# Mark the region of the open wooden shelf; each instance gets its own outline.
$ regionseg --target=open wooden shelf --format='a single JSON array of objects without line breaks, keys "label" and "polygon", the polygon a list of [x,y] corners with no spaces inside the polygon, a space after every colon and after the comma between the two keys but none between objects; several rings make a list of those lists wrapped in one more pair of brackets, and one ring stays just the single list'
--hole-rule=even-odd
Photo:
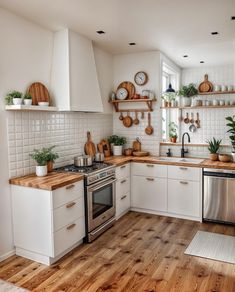
[{"label": "open wooden shelf", "polygon": [[214,109],[212,108],[216,109],[215,108],[221,109],[228,108],[235,108],[235,105],[227,105],[221,106],[217,105],[219,106],[194,106],[180,107],[182,106],[176,107],[161,107],[161,109],[167,109],[165,110],[176,109]]},{"label": "open wooden shelf", "polygon": [[[156,99],[127,99],[125,100],[114,100],[110,101],[111,105],[112,103],[114,107],[116,112],[137,112],[135,111],[142,112],[149,112],[153,111],[152,105],[154,101],[155,103],[156,101]],[[147,109],[119,109],[119,104],[121,104],[122,103],[145,103],[147,105]]]},{"label": "open wooden shelf", "polygon": [[198,95],[211,95],[226,94],[235,94],[235,91],[215,91],[211,92],[206,92],[202,93],[204,92],[199,92]]},{"label": "open wooden shelf", "polygon": [[49,106],[45,107],[36,105],[29,105],[31,106],[25,105],[6,105],[5,108],[5,110],[10,111],[58,111],[58,109],[57,107]]}]

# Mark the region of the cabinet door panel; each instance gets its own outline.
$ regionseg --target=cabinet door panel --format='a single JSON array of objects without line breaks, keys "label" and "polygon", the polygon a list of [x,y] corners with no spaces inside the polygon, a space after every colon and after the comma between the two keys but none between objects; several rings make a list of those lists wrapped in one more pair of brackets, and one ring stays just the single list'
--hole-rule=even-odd
[{"label": "cabinet door panel", "polygon": [[132,175],[147,176],[153,177],[166,178],[167,176],[167,166],[165,165],[160,165],[149,163],[132,163]]},{"label": "cabinet door panel", "polygon": [[125,178],[130,176],[130,163],[128,163],[121,166],[117,167],[116,168],[116,178],[119,179]]},{"label": "cabinet door panel", "polygon": [[117,197],[116,204],[116,217],[120,217],[119,216],[130,208],[130,192],[129,192],[125,194],[118,198]]},{"label": "cabinet door panel", "polygon": [[119,198],[123,195],[130,191],[130,177],[128,177],[121,179],[117,180],[116,185],[116,197]]},{"label": "cabinet door panel", "polygon": [[173,179],[179,179],[195,181],[200,181],[200,176],[202,172],[200,168],[196,168],[184,166],[168,166],[168,178]]}]

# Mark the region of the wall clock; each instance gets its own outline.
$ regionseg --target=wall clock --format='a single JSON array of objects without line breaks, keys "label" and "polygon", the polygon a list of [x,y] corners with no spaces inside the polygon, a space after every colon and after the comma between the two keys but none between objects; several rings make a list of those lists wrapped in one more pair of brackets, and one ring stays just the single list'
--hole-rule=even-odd
[{"label": "wall clock", "polygon": [[135,83],[140,86],[142,86],[146,84],[148,80],[148,76],[146,72],[142,71],[140,71],[136,73],[134,79]]},{"label": "wall clock", "polygon": [[128,92],[126,88],[121,87],[117,90],[116,95],[117,99],[121,100],[125,100],[128,96]]}]

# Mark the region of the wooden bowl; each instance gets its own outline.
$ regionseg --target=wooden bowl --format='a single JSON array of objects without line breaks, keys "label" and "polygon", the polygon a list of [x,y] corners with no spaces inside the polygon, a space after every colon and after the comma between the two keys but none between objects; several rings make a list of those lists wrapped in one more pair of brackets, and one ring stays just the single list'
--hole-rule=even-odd
[{"label": "wooden bowl", "polygon": [[124,155],[127,156],[131,156],[133,152],[133,149],[131,148],[126,148],[128,149],[124,149]]},{"label": "wooden bowl", "polygon": [[230,162],[231,160],[231,155],[227,154],[219,154],[219,161],[224,162]]}]

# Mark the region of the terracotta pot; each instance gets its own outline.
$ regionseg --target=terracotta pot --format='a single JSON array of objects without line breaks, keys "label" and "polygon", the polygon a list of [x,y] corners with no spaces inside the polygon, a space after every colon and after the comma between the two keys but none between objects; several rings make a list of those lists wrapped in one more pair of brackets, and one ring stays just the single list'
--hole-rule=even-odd
[{"label": "terracotta pot", "polygon": [[53,162],[52,161],[48,161],[47,164],[47,170],[48,172],[52,172],[53,170]]},{"label": "terracotta pot", "polygon": [[171,137],[170,140],[172,143],[176,143],[177,139],[177,137]]},{"label": "terracotta pot", "polygon": [[210,160],[213,161],[217,161],[218,159],[218,154],[216,153],[210,153]]}]

